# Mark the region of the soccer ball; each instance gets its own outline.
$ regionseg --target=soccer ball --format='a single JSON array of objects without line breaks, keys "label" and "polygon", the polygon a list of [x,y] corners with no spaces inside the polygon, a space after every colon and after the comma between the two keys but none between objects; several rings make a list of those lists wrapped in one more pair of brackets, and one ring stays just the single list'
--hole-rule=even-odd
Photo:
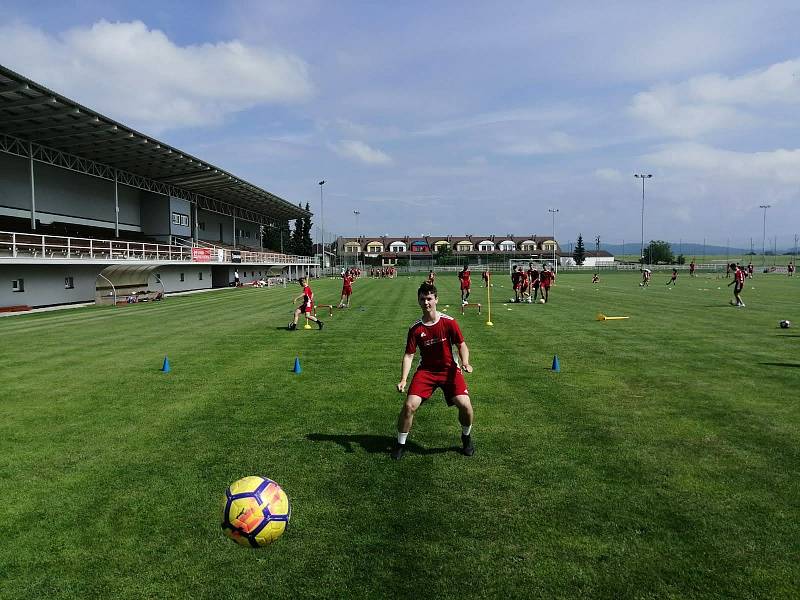
[{"label": "soccer ball", "polygon": [[791,322],[788,320],[781,320],[779,323],[780,328],[786,329],[790,327],[791,327]]},{"label": "soccer ball", "polygon": [[225,535],[239,544],[256,548],[268,545],[279,537],[287,529],[291,513],[291,509],[288,497],[279,485],[270,479],[257,476],[248,476],[234,482],[226,489],[222,504],[222,519],[221,526]]},{"label": "soccer ball", "polygon": [[546,302],[545,299],[541,298],[538,301],[538,303],[543,304]]}]

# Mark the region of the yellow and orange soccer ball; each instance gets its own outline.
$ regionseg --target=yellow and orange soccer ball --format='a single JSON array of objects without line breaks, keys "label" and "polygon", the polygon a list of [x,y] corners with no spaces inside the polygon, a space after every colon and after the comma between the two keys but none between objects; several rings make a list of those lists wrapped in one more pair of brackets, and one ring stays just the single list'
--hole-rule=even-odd
[{"label": "yellow and orange soccer ball", "polygon": [[280,486],[272,480],[258,476],[248,476],[234,482],[226,490],[222,505],[222,529],[226,536],[241,545],[253,547],[266,546],[281,536],[288,526],[291,514],[291,507],[288,497]]}]

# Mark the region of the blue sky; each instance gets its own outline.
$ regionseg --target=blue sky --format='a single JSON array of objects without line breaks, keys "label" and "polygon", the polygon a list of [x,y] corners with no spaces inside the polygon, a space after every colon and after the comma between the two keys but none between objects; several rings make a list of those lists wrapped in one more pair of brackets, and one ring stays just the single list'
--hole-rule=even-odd
[{"label": "blue sky", "polygon": [[768,204],[766,238],[788,248],[800,230],[800,47],[796,44],[800,5],[792,2],[561,2],[329,2],[310,0],[283,2],[21,2],[0,0],[0,63],[120,121],[222,167],[293,202],[310,203],[320,222],[319,179],[325,179],[325,234],[355,235],[357,209],[359,234],[404,235],[451,233],[550,234],[553,222],[547,208],[558,208],[556,231],[561,243],[599,235],[605,243],[638,243],[641,233],[641,185],[634,172],[652,173],[645,197],[645,239],[685,240],[743,247],[762,244],[762,204]]}]

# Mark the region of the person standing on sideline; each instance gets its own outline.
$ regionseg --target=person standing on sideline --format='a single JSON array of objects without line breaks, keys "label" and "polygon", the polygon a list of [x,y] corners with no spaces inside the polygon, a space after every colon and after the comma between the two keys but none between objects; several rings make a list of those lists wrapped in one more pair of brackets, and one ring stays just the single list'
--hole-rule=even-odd
[{"label": "person standing on sideline", "polygon": [[729,266],[732,271],[734,271],[734,279],[727,286],[734,285],[734,292],[735,306],[740,307],[746,307],[740,296],[742,290],[744,285],[745,275],[744,267],[740,267],[733,263],[732,262]]},{"label": "person standing on sideline", "polygon": [[240,287],[240,279],[239,275],[238,268],[234,270],[234,286],[236,287]]},{"label": "person standing on sideline", "polygon": [[[471,435],[473,420],[473,408],[462,372],[472,373],[473,369],[469,362],[469,351],[459,327],[455,319],[437,311],[438,294],[435,286],[425,282],[418,288],[418,303],[422,311],[422,317],[409,328],[405,351],[402,361],[400,382],[395,386],[398,392],[405,393],[407,378],[418,347],[421,355],[420,364],[411,381],[405,402],[398,417],[397,428],[397,440],[390,454],[393,459],[402,459],[415,413],[421,404],[429,398],[437,388],[442,388],[447,406],[457,406],[459,421],[462,427],[462,454],[469,457],[475,453]],[[453,344],[457,347],[460,364],[455,360],[452,349]]]},{"label": "person standing on sideline", "polygon": [[695,263],[694,258],[693,258],[689,266],[689,273],[690,277],[694,277],[695,275],[696,264]]},{"label": "person standing on sideline", "polygon": [[427,280],[431,285],[435,285],[435,273],[433,269],[432,268],[429,272],[428,278]]},{"label": "person standing on sideline", "polygon": [[650,279],[651,277],[651,273],[650,269],[646,268],[642,269],[642,280],[640,283],[640,287],[649,286]]},{"label": "person standing on sideline", "polygon": [[307,278],[303,277],[299,280],[300,285],[303,286],[303,293],[295,297],[291,302],[294,303],[301,298],[303,299],[302,303],[294,312],[293,322],[289,323],[288,330],[292,331],[297,329],[297,323],[301,314],[304,314],[307,319],[317,323],[319,330],[323,328],[324,323],[313,314],[313,292],[307,282]]},{"label": "person standing on sideline", "polygon": [[459,281],[460,279],[461,296],[462,305],[467,305],[470,293],[471,283],[470,279],[471,275],[468,264],[465,264],[462,271],[458,275]]},{"label": "person standing on sideline", "polygon": [[792,277],[794,273],[794,263],[790,261],[787,266],[787,276]]}]

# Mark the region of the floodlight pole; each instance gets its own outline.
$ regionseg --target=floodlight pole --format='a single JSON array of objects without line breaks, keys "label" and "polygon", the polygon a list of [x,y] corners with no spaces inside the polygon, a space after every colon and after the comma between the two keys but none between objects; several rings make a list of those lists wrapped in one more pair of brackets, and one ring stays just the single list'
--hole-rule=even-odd
[{"label": "floodlight pole", "polygon": [[645,193],[645,179],[653,178],[652,174],[637,173],[633,176],[642,180],[642,198],[641,221],[641,244],[640,248],[641,264],[644,265],[644,215]]},{"label": "floodlight pole", "polygon": [[322,264],[323,276],[325,272],[325,255],[324,232],[324,212],[323,191],[323,187],[326,182],[325,180],[321,180],[318,184],[320,187],[320,192],[321,214],[320,216],[321,220],[321,238],[322,260]]},{"label": "floodlight pole", "polygon": [[358,267],[359,261],[360,246],[359,233],[358,234],[359,228],[359,221],[360,211],[356,209],[357,210],[353,210],[356,220],[356,236],[358,244],[358,247],[356,255],[356,267]]},{"label": "floodlight pole", "polygon": [[762,241],[762,253],[763,267],[766,268],[765,240],[766,222],[766,213],[767,209],[771,207],[771,205],[759,205],[759,208],[763,209],[763,218]]},{"label": "floodlight pole", "polygon": [[547,209],[552,214],[553,228],[553,258],[554,268],[557,273],[556,256],[556,249],[557,245],[556,240],[555,219],[555,215],[559,212],[559,209]]}]

